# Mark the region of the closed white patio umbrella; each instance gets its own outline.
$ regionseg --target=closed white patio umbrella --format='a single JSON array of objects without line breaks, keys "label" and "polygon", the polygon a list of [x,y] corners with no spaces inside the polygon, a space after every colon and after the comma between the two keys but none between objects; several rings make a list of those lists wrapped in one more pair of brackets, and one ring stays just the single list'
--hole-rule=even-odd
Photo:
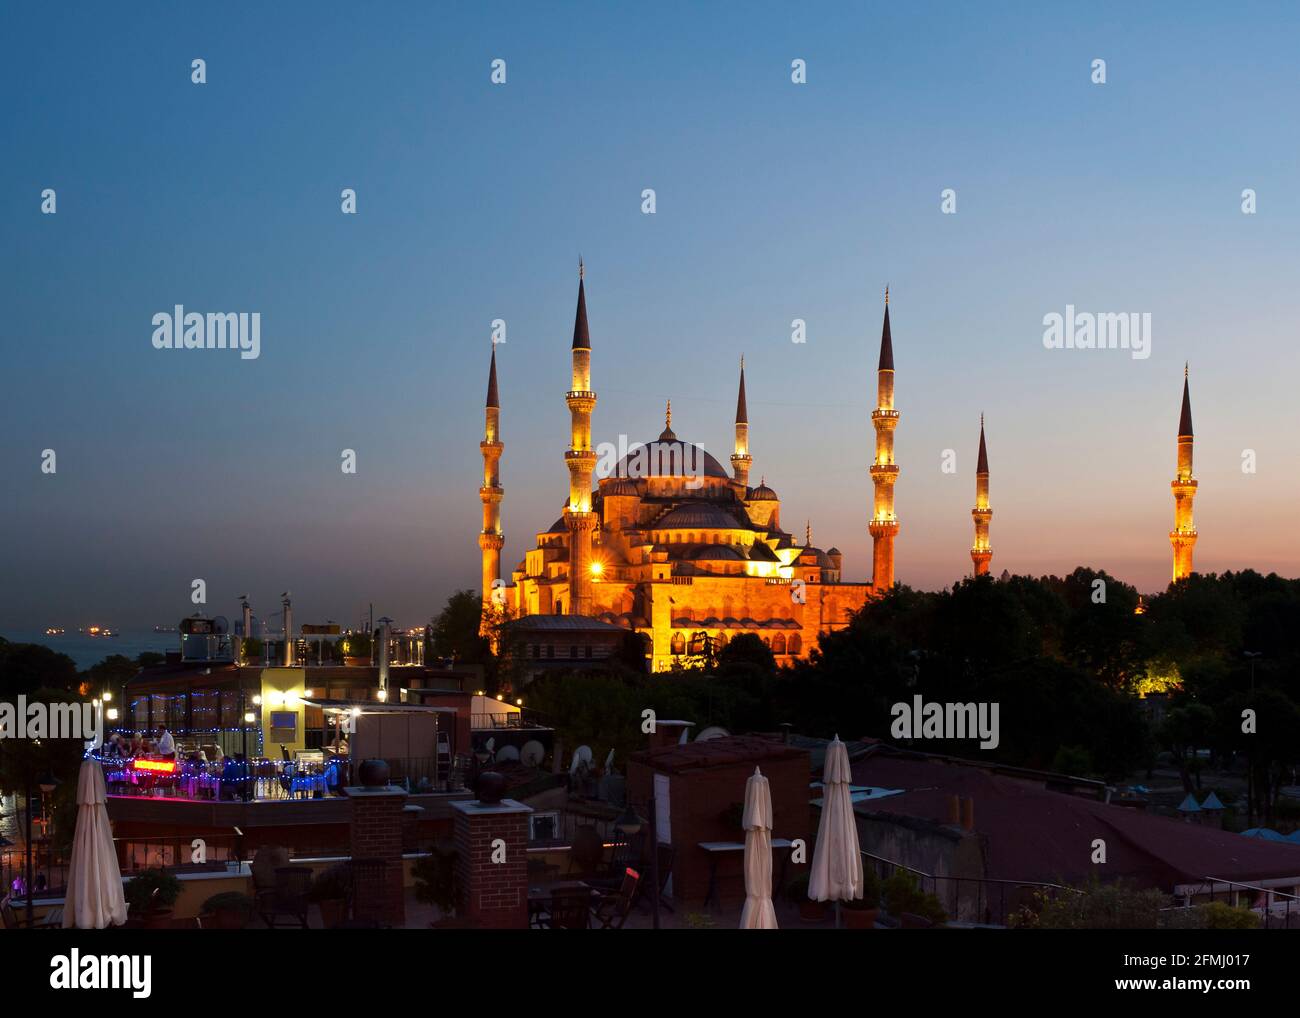
[{"label": "closed white patio umbrella", "polygon": [[863,895],[864,877],[857,829],[853,811],[850,786],[851,776],[847,749],[836,735],[828,747],[823,770],[823,801],[809,883],[809,898],[816,901],[834,901],[838,902],[859,898]]},{"label": "closed white patio umbrella", "polygon": [[745,830],[744,866],[746,897],[739,925],[740,929],[777,929],[778,925],[772,900],[772,858],[771,847],[773,815],[769,783],[757,766],[753,775],[747,779],[743,816],[743,826]]},{"label": "closed white patio umbrella", "polygon": [[93,759],[86,759],[80,769],[77,794],[78,811],[63,914],[63,928],[99,929],[124,923],[128,917],[120,870],[116,856],[106,807],[107,797],[101,765]]}]

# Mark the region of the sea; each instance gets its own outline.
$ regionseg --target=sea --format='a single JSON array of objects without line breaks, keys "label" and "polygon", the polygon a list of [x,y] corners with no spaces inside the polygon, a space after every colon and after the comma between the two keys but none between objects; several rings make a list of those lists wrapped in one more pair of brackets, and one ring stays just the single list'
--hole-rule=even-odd
[{"label": "sea", "polygon": [[143,652],[162,652],[179,649],[180,636],[176,633],[155,633],[150,630],[125,630],[112,637],[92,637],[70,628],[65,634],[56,636],[46,635],[44,630],[0,630],[0,636],[12,643],[29,643],[42,644],[72,659],[79,670],[84,670],[112,655],[120,655],[133,659]]}]

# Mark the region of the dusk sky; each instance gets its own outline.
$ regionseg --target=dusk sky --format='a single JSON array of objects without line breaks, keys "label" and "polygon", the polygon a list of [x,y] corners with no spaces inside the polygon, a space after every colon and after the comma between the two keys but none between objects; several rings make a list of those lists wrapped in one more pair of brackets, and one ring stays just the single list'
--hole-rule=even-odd
[{"label": "dusk sky", "polygon": [[[1089,564],[1153,592],[1169,582],[1175,448],[1184,361],[1189,361],[1195,432],[1197,569],[1300,572],[1297,367],[1300,132],[1294,126],[1300,13],[1286,5],[970,9],[950,5],[514,5],[10,5],[3,19],[0,210],[5,390],[0,627],[172,624],[192,611],[190,581],[206,579],[209,611],[235,617],[241,592],[266,616],[290,588],[298,621],[355,621],[366,602],[405,625],[427,622],[454,589],[478,587],[483,408],[493,319],[508,323],[499,355],[506,574],[556,517],[567,494],[569,352],[580,253],[585,260],[597,441],[653,439],[671,398],[675,432],[728,462],[739,358],[745,354],[753,470],[780,493],[784,529],[844,552],[844,579],[870,579],[871,426],[884,285],[889,284],[896,370],[898,581],[933,590],[969,574],[979,413],[987,414],[994,572],[1061,573]],[[152,317],[174,307],[262,314],[261,355],[154,349]],[[1150,312],[1151,357],[1116,350],[1045,350],[1043,317],[1072,305],[1085,312]],[[358,215],[340,212],[341,189],[356,189]],[[357,450],[357,474],[340,471],[342,449]],[[807,343],[791,342],[792,319],[807,321]],[[206,60],[207,84],[191,83],[193,59]],[[56,450],[57,473],[41,473],[42,450]],[[794,59],[807,61],[807,84],[791,83]],[[41,214],[44,189],[57,192],[57,213]],[[956,215],[940,211],[945,188],[956,190]],[[1106,84],[1092,83],[1092,60],[1106,60]],[[495,58],[507,64],[505,85],[489,81]],[[1257,192],[1257,214],[1242,214],[1245,188]],[[656,190],[656,213],[642,214],[643,189]],[[944,449],[956,450],[956,474],[942,472]],[[1257,473],[1242,472],[1243,450],[1255,450]]]}]

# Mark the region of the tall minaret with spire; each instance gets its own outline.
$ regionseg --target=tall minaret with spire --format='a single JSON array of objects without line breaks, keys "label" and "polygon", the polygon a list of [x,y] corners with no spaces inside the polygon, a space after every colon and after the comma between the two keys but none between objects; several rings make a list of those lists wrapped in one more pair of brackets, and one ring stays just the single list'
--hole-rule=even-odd
[{"label": "tall minaret with spire", "polygon": [[1193,476],[1193,431],[1187,367],[1185,364],[1184,386],[1177,442],[1177,473],[1171,485],[1175,503],[1175,526],[1169,535],[1173,553],[1172,580],[1176,582],[1190,575],[1193,570],[1193,551],[1197,538],[1193,515],[1193,501],[1199,484]]},{"label": "tall minaret with spire", "polygon": [[[742,355],[740,363],[740,378],[735,423],[735,434],[734,451],[730,458],[733,468],[734,479],[741,488],[747,490],[752,457],[749,453],[747,406],[745,385],[744,360]],[[745,497],[745,493],[742,489],[741,497]]]},{"label": "tall minaret with spire", "polygon": [[872,413],[872,423],[876,433],[875,456],[870,472],[874,488],[874,510],[868,527],[873,540],[873,588],[879,595],[894,586],[894,542],[899,530],[899,524],[894,507],[894,489],[899,470],[894,457],[894,434],[900,414],[894,408],[894,368],[889,313],[889,295],[886,287],[884,317],[878,367],[878,406]]},{"label": "tall minaret with spire", "polygon": [[483,628],[486,634],[491,609],[495,607],[493,599],[494,588],[500,577],[500,553],[504,543],[500,519],[500,506],[503,494],[499,473],[499,464],[503,449],[500,433],[500,407],[494,344],[492,352],[485,409],[485,430],[483,440],[480,444],[484,464],[483,481],[480,491],[483,513],[483,525],[479,538],[482,555],[482,574]]},{"label": "tall minaret with spire", "polygon": [[972,515],[974,521],[975,537],[971,550],[975,576],[983,576],[989,572],[989,564],[992,557],[992,551],[989,539],[989,525],[992,513],[989,503],[989,471],[984,430],[984,417],[981,413],[979,444],[976,475],[976,500]]},{"label": "tall minaret with spire", "polygon": [[571,353],[572,363],[571,389],[566,393],[566,402],[571,414],[571,444],[564,457],[570,476],[569,502],[564,511],[564,519],[570,535],[569,560],[569,614],[592,615],[592,540],[598,517],[591,507],[592,476],[597,457],[591,442],[591,417],[598,398],[591,386],[590,364],[591,350],[585,298],[584,265],[579,259],[579,289]]}]

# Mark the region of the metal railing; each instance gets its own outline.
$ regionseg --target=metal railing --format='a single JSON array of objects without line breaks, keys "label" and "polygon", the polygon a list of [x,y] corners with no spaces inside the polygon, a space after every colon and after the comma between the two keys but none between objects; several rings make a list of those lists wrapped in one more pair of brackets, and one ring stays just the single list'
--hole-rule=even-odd
[{"label": "metal railing", "polygon": [[[108,795],[196,801],[283,801],[299,799],[317,799],[341,794],[344,788],[359,783],[355,771],[361,761],[348,757],[338,757],[321,761],[256,758],[246,762],[230,757],[221,763],[209,762],[101,758]],[[416,794],[458,791],[463,788],[463,773],[448,758],[386,758],[390,771],[390,782]]]},{"label": "metal railing", "polygon": [[913,875],[920,890],[936,896],[951,920],[994,926],[1006,926],[1008,918],[1020,909],[1033,903],[1035,894],[1045,893],[1054,898],[1063,893],[1080,893],[1077,889],[1045,882],[978,877],[943,876],[931,874],[861,851],[865,865],[871,866],[883,881],[900,869]]}]

